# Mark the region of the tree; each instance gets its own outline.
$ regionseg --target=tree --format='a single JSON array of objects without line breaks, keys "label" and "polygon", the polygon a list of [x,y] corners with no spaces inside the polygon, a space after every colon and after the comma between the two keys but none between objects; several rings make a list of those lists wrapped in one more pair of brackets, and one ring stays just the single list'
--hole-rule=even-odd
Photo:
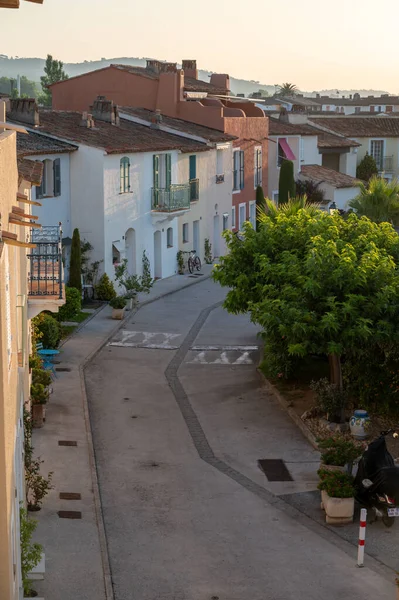
[{"label": "tree", "polygon": [[378,175],[378,170],[375,159],[370,155],[367,152],[357,167],[356,172],[356,177],[361,180],[368,182],[373,176]]},{"label": "tree", "polygon": [[294,176],[294,165],[292,161],[287,160],[283,160],[282,164],[280,168],[279,185],[279,204],[283,204],[287,202],[290,198],[294,198],[296,195],[296,188]]},{"label": "tree", "polygon": [[325,201],[325,194],[324,190],[320,188],[321,183],[310,180],[299,180],[299,178],[296,182],[296,192],[297,196],[306,196],[308,203],[312,203],[320,205]]},{"label": "tree", "polygon": [[75,288],[82,292],[81,273],[81,246],[79,230],[75,228],[73,233],[71,249],[70,269],[69,274],[69,287]]},{"label": "tree", "polygon": [[256,191],[256,205],[257,215],[256,219],[258,224],[258,218],[260,211],[264,210],[266,205],[265,200],[265,198],[262,186],[257,186]]},{"label": "tree", "polygon": [[365,216],[376,223],[389,222],[395,226],[399,226],[399,182],[395,180],[388,182],[381,178],[373,176],[367,185],[359,181],[358,187],[360,191],[356,197],[348,203],[351,208],[354,209],[359,216]]},{"label": "tree", "polygon": [[296,85],[291,83],[284,83],[279,86],[277,93],[280,95],[287,97],[293,97],[297,95],[299,91]]},{"label": "tree", "polygon": [[40,78],[43,93],[39,97],[39,103],[47,106],[51,106],[52,100],[52,95],[51,91],[48,86],[57,82],[62,81],[68,79],[68,75],[64,71],[62,62],[55,59],[50,55],[47,55],[46,61],[44,69],[45,75]]},{"label": "tree", "polygon": [[331,382],[342,389],[341,357],[361,360],[365,350],[378,344],[399,344],[399,237],[389,223],[377,224],[353,214],[344,219],[337,213],[331,214],[313,208],[294,211],[279,210],[272,216],[264,215],[258,232],[244,223],[244,235],[240,240],[230,232],[223,233],[227,242],[228,252],[214,269],[214,279],[224,286],[230,287],[223,306],[231,313],[250,313],[252,321],[260,326],[265,344],[265,359],[270,361],[275,375],[289,375],[298,360],[315,354],[328,356]]}]

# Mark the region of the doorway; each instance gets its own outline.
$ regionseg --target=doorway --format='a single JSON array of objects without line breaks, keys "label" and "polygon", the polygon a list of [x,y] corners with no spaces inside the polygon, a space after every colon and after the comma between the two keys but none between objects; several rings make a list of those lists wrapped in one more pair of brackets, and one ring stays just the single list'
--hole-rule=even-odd
[{"label": "doorway", "polygon": [[215,258],[219,257],[220,253],[220,240],[219,219],[219,215],[215,215],[213,219],[213,257]]},{"label": "doorway", "polygon": [[200,224],[199,220],[195,220],[197,221],[193,221],[193,245],[192,247],[196,252],[199,257],[201,253],[200,244],[200,239],[199,230]]},{"label": "doorway", "polygon": [[127,260],[127,266],[129,274],[134,275],[137,273],[136,256],[136,240],[135,231],[133,228],[129,228],[126,232],[125,237],[125,256]]},{"label": "doorway", "polygon": [[156,231],[154,234],[154,278],[158,279],[162,278],[162,236],[161,231]]}]

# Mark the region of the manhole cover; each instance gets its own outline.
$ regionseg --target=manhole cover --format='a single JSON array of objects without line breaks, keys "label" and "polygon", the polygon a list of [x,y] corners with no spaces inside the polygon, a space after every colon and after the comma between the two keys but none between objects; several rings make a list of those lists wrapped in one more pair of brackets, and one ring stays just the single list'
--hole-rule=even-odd
[{"label": "manhole cover", "polygon": [[81,519],[82,517],[82,513],[79,511],[58,511],[58,514],[59,518],[72,519]]},{"label": "manhole cover", "polygon": [[257,461],[260,468],[264,473],[270,482],[275,482],[294,481],[286,466],[283,460],[279,459],[262,459]]},{"label": "manhole cover", "polygon": [[80,500],[81,498],[81,494],[79,493],[59,493],[59,497],[60,499],[69,500]]},{"label": "manhole cover", "polygon": [[71,368],[67,367],[57,367],[54,369],[58,372],[71,372]]},{"label": "manhole cover", "polygon": [[61,446],[71,446],[76,447],[77,445],[77,441],[60,440],[62,441],[58,441],[58,445]]}]

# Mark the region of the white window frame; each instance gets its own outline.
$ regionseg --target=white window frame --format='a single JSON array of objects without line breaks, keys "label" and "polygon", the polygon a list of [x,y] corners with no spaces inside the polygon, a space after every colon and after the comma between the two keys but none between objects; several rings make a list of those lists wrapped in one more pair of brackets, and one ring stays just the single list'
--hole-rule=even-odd
[{"label": "white window frame", "polygon": [[[254,151],[254,188],[255,190],[258,186],[262,186],[262,179],[263,157],[262,146],[255,146]],[[259,168],[258,160],[258,156],[260,156],[260,166]]]},{"label": "white window frame", "polygon": [[[249,217],[248,219],[249,221],[252,225],[255,230],[256,226],[256,201],[250,201],[249,204]],[[253,221],[251,218],[251,210],[253,206],[254,208],[253,213]]]},{"label": "white window frame", "polygon": [[[235,194],[241,193],[245,186],[245,153],[239,148],[234,148],[233,151],[233,188],[232,193]],[[235,171],[239,172],[238,173],[238,181],[239,187],[237,188],[234,187],[235,183],[234,179],[234,175]],[[243,175],[242,188],[241,186],[241,153],[243,153]],[[236,156],[238,157],[238,165],[236,165]],[[238,167],[237,170],[236,166]]]},{"label": "white window frame", "polygon": [[[382,151],[381,156],[382,164],[379,165],[383,168],[384,157],[386,149],[386,143],[384,138],[373,138],[369,140],[369,155],[374,157],[374,156],[371,151],[373,141],[374,142],[382,142]],[[378,170],[382,172],[382,168]],[[377,163],[377,167],[378,169],[378,165]]]},{"label": "white window frame", "polygon": [[[182,224],[182,242],[185,243],[189,243],[189,223],[187,222]],[[185,234],[186,232],[186,236]]]},{"label": "white window frame", "polygon": [[216,149],[216,176],[220,176],[224,175],[224,159],[223,150],[221,149]]},{"label": "white window frame", "polygon": [[232,229],[235,229],[236,227],[236,208],[234,205],[232,208]]},{"label": "white window frame", "polygon": [[225,231],[229,229],[228,224],[229,214],[227,213],[223,213],[222,218],[222,230]]},{"label": "white window frame", "polygon": [[[166,236],[167,248],[173,248],[173,239],[174,235],[173,229],[174,228],[170,227],[168,229],[167,227]],[[171,239],[168,238],[170,237]]]},{"label": "white window frame", "polygon": [[[238,217],[239,217],[238,229],[241,231],[243,225],[247,219],[246,203],[240,203],[239,206],[239,213]],[[241,223],[241,209],[244,208],[244,218]]]}]

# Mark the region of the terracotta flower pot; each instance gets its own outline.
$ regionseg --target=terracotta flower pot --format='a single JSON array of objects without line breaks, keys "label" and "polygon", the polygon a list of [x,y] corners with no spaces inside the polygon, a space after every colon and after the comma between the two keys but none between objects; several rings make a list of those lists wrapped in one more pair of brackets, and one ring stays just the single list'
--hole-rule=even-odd
[{"label": "terracotta flower pot", "polygon": [[354,508],[354,498],[334,498],[329,496],[327,492],[322,502],[326,513],[326,522],[329,524],[339,525],[353,522]]},{"label": "terracotta flower pot", "polygon": [[43,404],[33,404],[32,407],[32,421],[33,427],[38,428],[44,427],[43,426],[43,425],[45,417],[45,405]]}]

